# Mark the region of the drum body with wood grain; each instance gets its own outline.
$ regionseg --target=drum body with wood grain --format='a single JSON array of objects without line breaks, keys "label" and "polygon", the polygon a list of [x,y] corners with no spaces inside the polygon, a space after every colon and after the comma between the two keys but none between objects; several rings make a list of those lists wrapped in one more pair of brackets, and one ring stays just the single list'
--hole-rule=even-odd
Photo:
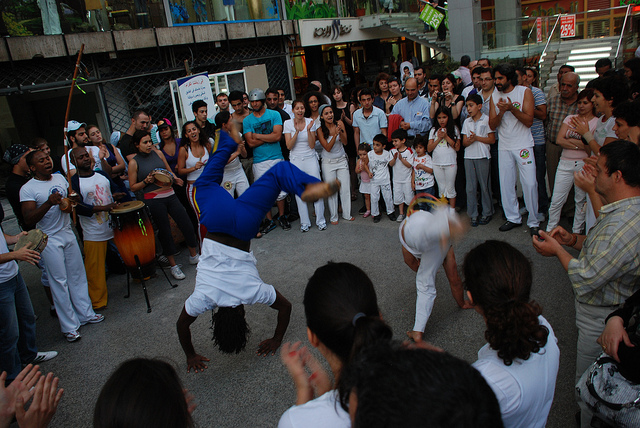
[{"label": "drum body with wood grain", "polygon": [[[155,260],[155,240],[153,227],[149,215],[149,210],[143,202],[139,201],[129,201],[121,204],[110,212],[111,218],[111,225],[114,230],[114,241],[120,254],[132,277],[139,279],[146,279],[153,275],[156,269]],[[142,278],[141,278],[135,258],[137,254],[142,270]]]}]

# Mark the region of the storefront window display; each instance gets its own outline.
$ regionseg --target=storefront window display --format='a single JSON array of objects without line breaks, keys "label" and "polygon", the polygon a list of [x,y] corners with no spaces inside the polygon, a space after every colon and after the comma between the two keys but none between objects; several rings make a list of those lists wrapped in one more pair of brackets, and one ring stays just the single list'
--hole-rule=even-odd
[{"label": "storefront window display", "polygon": [[183,25],[214,22],[237,21],[274,20],[279,19],[278,0],[167,0],[171,14],[171,17],[174,25]]}]

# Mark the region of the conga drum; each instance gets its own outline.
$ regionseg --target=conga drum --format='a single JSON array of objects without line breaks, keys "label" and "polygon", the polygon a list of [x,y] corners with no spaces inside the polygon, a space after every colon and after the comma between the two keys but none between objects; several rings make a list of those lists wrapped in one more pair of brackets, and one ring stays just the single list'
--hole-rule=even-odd
[{"label": "conga drum", "polygon": [[[150,219],[148,207],[141,201],[129,201],[121,204],[110,212],[111,218],[110,223],[114,231],[114,241],[122,258],[132,277],[138,279],[147,279],[155,273],[155,243],[154,230]],[[137,256],[142,270],[142,278],[134,257]]]}]

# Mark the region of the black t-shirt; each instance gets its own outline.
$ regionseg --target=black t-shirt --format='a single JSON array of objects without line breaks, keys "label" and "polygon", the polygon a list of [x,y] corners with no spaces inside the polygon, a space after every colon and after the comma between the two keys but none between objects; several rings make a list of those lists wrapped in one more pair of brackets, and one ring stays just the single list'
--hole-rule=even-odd
[{"label": "black t-shirt", "polygon": [[[280,141],[281,150],[283,155],[284,159],[288,161],[289,160],[289,156],[290,150],[287,148],[286,143],[284,132],[283,131]],[[279,113],[281,117],[282,122],[283,126],[285,121],[290,119],[290,117],[288,113],[287,113],[282,109],[278,107],[274,109],[269,109],[275,111]]]}]

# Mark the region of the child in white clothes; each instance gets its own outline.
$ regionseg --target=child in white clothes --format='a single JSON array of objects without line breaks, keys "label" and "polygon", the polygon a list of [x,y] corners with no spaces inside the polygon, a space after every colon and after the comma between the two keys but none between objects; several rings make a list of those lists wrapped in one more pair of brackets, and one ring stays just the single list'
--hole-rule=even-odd
[{"label": "child in white clothes", "polygon": [[457,171],[457,152],[460,147],[460,135],[451,114],[450,109],[445,106],[440,106],[436,112],[436,122],[430,132],[429,136],[428,151],[432,153],[435,179],[438,184],[440,198],[443,196],[449,199],[449,203],[454,209],[457,194],[455,188],[455,182]]},{"label": "child in white clothes", "polygon": [[397,129],[392,134],[392,142],[394,147],[390,152],[394,159],[389,164],[393,169],[393,194],[394,204],[399,206],[399,215],[396,221],[401,222],[404,218],[404,204],[408,206],[413,198],[413,161],[414,155],[412,150],[406,146],[407,132],[402,129]]},{"label": "child in white clothes", "polygon": [[[469,116],[465,121],[462,128],[463,144],[465,148],[464,155],[464,161],[466,176],[467,212],[471,220],[471,227],[489,224],[494,213],[491,192],[490,169],[490,145],[495,143],[495,134],[489,126],[488,116],[482,113],[482,97],[477,94],[472,94],[465,100]],[[482,216],[478,221],[478,211],[477,194],[478,184],[480,188],[482,207]]]},{"label": "child in white clothes", "polygon": [[356,165],[355,170],[356,174],[360,174],[361,180],[359,190],[363,195],[365,202],[366,211],[362,214],[365,219],[371,215],[371,173],[368,162],[369,161],[368,154],[371,150],[369,144],[365,143],[360,143],[358,147],[358,154],[359,158]]},{"label": "child in white clothes", "polygon": [[422,136],[417,136],[414,142],[414,146],[415,156],[413,160],[413,169],[412,173],[413,181],[413,189],[416,194],[421,193],[427,193],[437,197],[435,190],[435,182],[433,172],[432,158],[427,152],[427,146],[428,144],[426,138]]},{"label": "child in white clothes", "polygon": [[375,224],[381,220],[381,216],[378,205],[381,192],[385,203],[388,217],[392,222],[397,219],[392,201],[392,197],[389,170],[389,164],[393,158],[389,151],[383,150],[387,142],[387,137],[383,134],[377,134],[373,140],[373,151],[368,152],[369,167],[371,174],[371,213]]}]

